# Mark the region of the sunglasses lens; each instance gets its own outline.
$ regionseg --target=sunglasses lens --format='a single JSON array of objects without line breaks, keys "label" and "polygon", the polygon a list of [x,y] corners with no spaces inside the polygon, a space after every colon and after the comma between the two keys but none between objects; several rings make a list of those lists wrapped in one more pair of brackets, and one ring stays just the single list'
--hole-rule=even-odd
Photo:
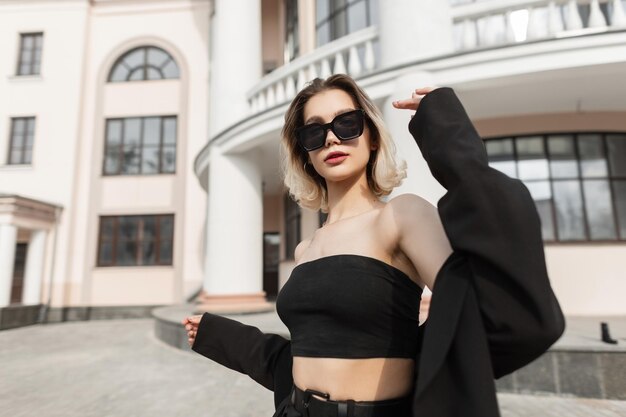
[{"label": "sunglasses lens", "polygon": [[332,125],[332,130],[339,140],[346,140],[353,139],[359,136],[363,133],[364,125],[364,115],[362,110],[355,110],[339,115],[333,119],[331,123],[324,125],[318,123],[314,123],[302,126],[296,129],[296,137],[301,146],[308,151],[314,150],[323,146],[326,140],[327,131]]},{"label": "sunglasses lens", "polygon": [[352,139],[360,136],[363,132],[363,115],[361,111],[355,111],[343,114],[335,118],[333,122],[334,131],[338,138],[342,140]]},{"label": "sunglasses lens", "polygon": [[306,149],[309,150],[315,149],[323,146],[325,140],[324,129],[318,124],[313,124],[311,125],[306,125],[300,128],[297,132],[297,137],[302,146]]}]

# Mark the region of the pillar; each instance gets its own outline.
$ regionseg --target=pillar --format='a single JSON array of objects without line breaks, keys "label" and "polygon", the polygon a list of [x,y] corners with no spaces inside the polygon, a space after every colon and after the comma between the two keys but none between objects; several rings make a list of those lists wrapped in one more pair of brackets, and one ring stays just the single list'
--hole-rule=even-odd
[{"label": "pillar", "polygon": [[17,227],[10,224],[0,224],[0,307],[4,307],[10,305],[10,300],[12,287],[15,258],[15,254],[17,239]]},{"label": "pillar", "polygon": [[261,40],[261,9],[260,0],[215,0],[214,13],[212,20],[210,86],[210,107],[209,111],[210,131],[210,136],[214,135],[247,115],[249,110],[246,94],[260,79],[262,75]]},{"label": "pillar", "polygon": [[382,65],[389,67],[434,56],[447,54],[453,52],[452,18],[449,1],[435,0],[394,0],[381,4],[380,10],[380,24],[379,29],[381,60]]},{"label": "pillar", "polygon": [[43,230],[36,230],[32,232],[30,241],[28,246],[26,260],[24,284],[22,303],[26,305],[35,305],[41,303],[41,290],[43,278],[43,271],[45,254],[46,232]]},{"label": "pillar", "polygon": [[207,251],[205,261],[205,273],[203,285],[205,294],[204,301],[213,304],[224,302],[232,303],[265,304],[265,296],[263,289],[263,214],[262,179],[259,166],[252,160],[240,155],[223,155],[218,147],[214,147],[211,152],[209,167],[207,217]]}]

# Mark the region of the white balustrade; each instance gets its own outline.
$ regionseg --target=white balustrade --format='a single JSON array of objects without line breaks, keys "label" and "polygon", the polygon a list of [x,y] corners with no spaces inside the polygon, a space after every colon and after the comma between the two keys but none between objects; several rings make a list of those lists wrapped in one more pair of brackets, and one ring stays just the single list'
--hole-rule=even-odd
[{"label": "white balustrade", "polygon": [[568,36],[578,36],[597,32],[623,29],[626,25],[626,13],[622,0],[492,0],[452,5],[452,15],[457,33],[456,50],[465,50]]},{"label": "white balustrade", "polygon": [[378,41],[378,27],[370,27],[348,35],[315,49],[312,53],[302,56],[266,75],[248,95],[248,100],[252,114],[258,113],[291,100],[308,82],[317,77],[326,78],[332,74],[345,73],[357,78],[372,72],[377,69],[378,65],[374,51],[374,43]]}]

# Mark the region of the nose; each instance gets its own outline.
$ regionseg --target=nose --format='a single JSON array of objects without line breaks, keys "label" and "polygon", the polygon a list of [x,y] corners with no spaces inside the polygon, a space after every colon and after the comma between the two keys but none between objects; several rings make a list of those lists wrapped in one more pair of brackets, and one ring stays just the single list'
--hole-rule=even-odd
[{"label": "nose", "polygon": [[336,136],[332,130],[333,129],[328,128],[326,132],[326,146],[328,146],[334,143],[339,143],[341,142]]}]

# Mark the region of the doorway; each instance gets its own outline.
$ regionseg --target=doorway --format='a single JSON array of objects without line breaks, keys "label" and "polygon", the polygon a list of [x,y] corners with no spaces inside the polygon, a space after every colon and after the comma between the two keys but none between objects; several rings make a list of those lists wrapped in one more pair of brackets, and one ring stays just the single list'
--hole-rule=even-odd
[{"label": "doorway", "polygon": [[277,232],[263,232],[263,289],[266,294],[267,301],[274,301],[278,293],[278,282],[279,258],[280,234]]},{"label": "doorway", "polygon": [[10,304],[21,304],[24,284],[24,275],[27,251],[27,243],[18,243],[16,246],[12,285],[10,300]]}]

